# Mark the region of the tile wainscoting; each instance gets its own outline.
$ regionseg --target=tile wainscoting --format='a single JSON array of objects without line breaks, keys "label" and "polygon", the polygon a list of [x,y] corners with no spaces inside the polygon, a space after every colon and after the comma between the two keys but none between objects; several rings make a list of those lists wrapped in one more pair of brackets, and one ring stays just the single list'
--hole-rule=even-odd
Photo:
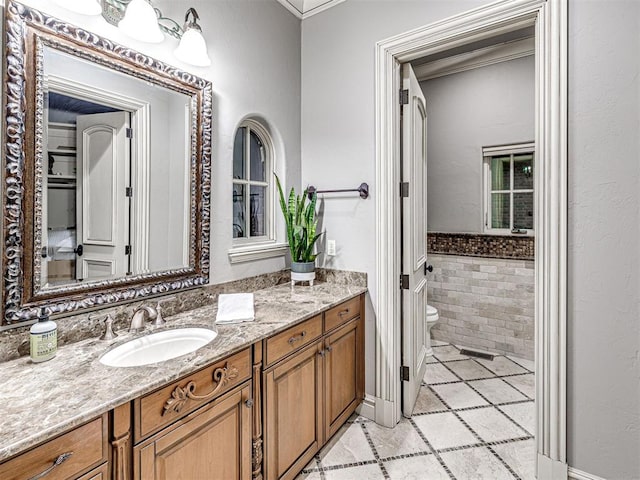
[{"label": "tile wainscoting", "polygon": [[428,277],[428,303],[438,309],[440,320],[431,330],[434,339],[492,352],[519,356],[530,360],[534,359],[534,314],[535,280],[533,260],[496,258],[430,253],[428,262],[433,265],[433,271]]},{"label": "tile wainscoting", "polygon": [[479,257],[525,259],[533,261],[535,253],[535,238],[530,236],[487,235],[482,234],[429,232],[427,236],[427,248],[430,253],[450,254]]}]

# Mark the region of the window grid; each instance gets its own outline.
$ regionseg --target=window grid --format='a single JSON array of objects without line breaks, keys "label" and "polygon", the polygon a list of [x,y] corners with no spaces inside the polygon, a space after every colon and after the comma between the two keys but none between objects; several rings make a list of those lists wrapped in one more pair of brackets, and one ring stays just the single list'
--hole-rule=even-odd
[{"label": "window grid", "polygon": [[[531,155],[532,159],[531,172],[532,176],[535,166],[535,157],[533,149],[529,151],[518,148],[517,151],[491,152],[493,153],[484,155],[485,173],[484,177],[485,189],[487,193],[485,201],[485,220],[484,224],[486,232],[495,233],[505,233],[512,234],[514,229],[514,214],[515,210],[514,195],[528,193],[534,193],[534,188],[515,188],[515,157],[523,155]],[[492,208],[492,199],[494,194],[509,194],[509,229],[493,227]],[[491,163],[493,158],[505,157],[509,157],[509,189],[493,189],[492,180],[492,167]],[[533,234],[534,228],[526,229],[518,228],[521,230],[526,230],[526,234]]]},{"label": "window grid", "polygon": [[[243,165],[244,173],[243,178],[233,178],[233,185],[243,185],[244,219],[244,230],[242,236],[234,236],[234,242],[239,244],[260,242],[272,239],[271,212],[270,204],[272,196],[270,179],[272,175],[271,168],[271,150],[267,142],[268,138],[264,132],[256,125],[247,121],[239,127],[243,132],[244,141],[243,144]],[[261,187],[265,188],[265,195],[263,207],[264,213],[264,223],[263,227],[264,235],[251,235],[251,187]],[[264,162],[264,177],[268,181],[259,181],[251,179],[251,135],[252,133],[259,139],[263,153],[262,155]]]}]

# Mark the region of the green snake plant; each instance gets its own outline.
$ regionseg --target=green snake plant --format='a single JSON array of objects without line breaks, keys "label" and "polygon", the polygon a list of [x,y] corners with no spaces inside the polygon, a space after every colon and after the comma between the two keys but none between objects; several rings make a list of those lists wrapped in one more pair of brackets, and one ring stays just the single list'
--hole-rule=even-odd
[{"label": "green snake plant", "polygon": [[313,253],[314,245],[322,233],[316,233],[317,225],[316,213],[315,211],[317,195],[313,193],[311,199],[309,200],[307,188],[302,195],[296,195],[294,188],[292,187],[287,201],[285,199],[281,184],[277,175],[274,174],[276,178],[280,204],[286,225],[287,238],[291,255],[292,262],[314,262],[317,255]]}]

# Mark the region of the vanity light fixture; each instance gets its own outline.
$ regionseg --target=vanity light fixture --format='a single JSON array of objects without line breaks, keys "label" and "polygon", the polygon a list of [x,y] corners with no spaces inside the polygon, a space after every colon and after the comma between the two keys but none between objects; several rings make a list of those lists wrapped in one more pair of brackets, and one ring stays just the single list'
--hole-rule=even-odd
[{"label": "vanity light fixture", "polygon": [[208,55],[207,50],[206,42],[202,34],[201,28],[198,24],[199,16],[194,8],[190,8],[185,15],[185,22],[179,45],[174,52],[175,56],[180,60],[184,62],[195,66],[204,67],[211,65],[211,61]]},{"label": "vanity light fixture", "polygon": [[128,36],[136,40],[149,43],[161,43],[165,37],[160,28],[154,7],[145,0],[131,0],[126,8],[124,16],[118,24],[119,29]]},{"label": "vanity light fixture", "polygon": [[69,10],[86,15],[102,15],[105,20],[112,25],[117,26],[128,36],[137,40],[150,43],[161,43],[165,38],[165,33],[181,41],[174,52],[176,58],[185,63],[200,67],[206,67],[211,65],[211,60],[208,55],[206,42],[202,34],[202,30],[198,22],[199,16],[195,8],[189,8],[186,13],[184,26],[180,26],[175,20],[163,16],[162,12],[152,4],[150,0],[52,0],[57,4]]}]

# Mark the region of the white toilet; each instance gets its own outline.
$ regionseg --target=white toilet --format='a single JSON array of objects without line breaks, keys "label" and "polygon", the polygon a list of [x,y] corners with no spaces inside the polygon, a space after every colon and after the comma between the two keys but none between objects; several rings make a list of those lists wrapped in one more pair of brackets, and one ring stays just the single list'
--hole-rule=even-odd
[{"label": "white toilet", "polygon": [[438,310],[434,307],[430,305],[427,305],[426,317],[427,335],[427,350],[426,355],[429,356],[433,355],[433,349],[431,345],[431,329],[439,319]]}]

